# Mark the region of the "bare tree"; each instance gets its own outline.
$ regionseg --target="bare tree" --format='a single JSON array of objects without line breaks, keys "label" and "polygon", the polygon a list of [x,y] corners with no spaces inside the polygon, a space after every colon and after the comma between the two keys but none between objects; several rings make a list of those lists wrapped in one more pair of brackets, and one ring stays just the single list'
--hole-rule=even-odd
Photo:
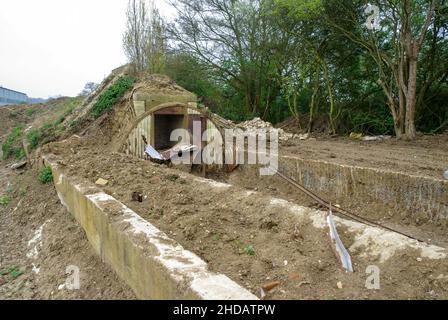
[{"label": "bare tree", "polygon": [[149,30],[147,34],[146,44],[146,48],[147,68],[150,72],[155,73],[160,73],[164,71],[167,46],[166,43],[166,30],[164,22],[153,2],[151,1],[149,5],[149,24],[148,26]]},{"label": "bare tree", "polygon": [[165,50],[164,23],[157,9],[154,4],[153,0],[148,1],[142,0],[130,0],[128,6],[126,15],[127,19],[126,30],[123,37],[123,44],[125,52],[129,60],[134,64],[137,71],[149,70],[151,72],[161,72],[164,64]]}]

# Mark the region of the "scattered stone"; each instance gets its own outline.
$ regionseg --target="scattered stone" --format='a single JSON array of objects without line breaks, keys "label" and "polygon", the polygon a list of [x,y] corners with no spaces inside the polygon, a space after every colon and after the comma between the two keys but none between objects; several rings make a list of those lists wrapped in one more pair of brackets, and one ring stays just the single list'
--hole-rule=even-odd
[{"label": "scattered stone", "polygon": [[337,285],[338,289],[343,289],[343,286],[342,282],[338,282]]},{"label": "scattered stone", "polygon": [[263,130],[266,132],[268,141],[270,139],[268,132],[274,132],[278,133],[279,141],[287,141],[293,139],[307,140],[310,136],[307,134],[299,135],[286,132],[282,129],[273,128],[275,127],[271,123],[263,121],[261,118],[254,118],[254,119],[238,124],[237,127],[247,132],[245,133],[256,135],[258,131]]},{"label": "scattered stone", "polygon": [[265,293],[270,291],[274,289],[276,287],[280,285],[280,282],[279,281],[275,281],[270,283],[269,283],[262,286],[262,288]]},{"label": "scattered stone", "polygon": [[444,173],[444,177],[447,181],[448,179],[448,171],[447,169]]},{"label": "scattered stone", "polygon": [[17,170],[22,168],[26,166],[28,162],[26,161],[21,161],[23,162],[16,163],[10,166],[10,169],[13,170]]},{"label": "scattered stone", "polygon": [[1,276],[0,278],[0,286],[4,285],[5,283],[6,285],[6,280],[4,280]]},{"label": "scattered stone", "polygon": [[363,142],[364,141],[368,141],[366,142],[373,141],[382,141],[387,140],[392,138],[391,136],[387,136],[381,135],[379,136],[366,136],[361,138]]},{"label": "scattered stone", "polygon": [[110,181],[100,178],[96,181],[96,185],[102,186],[106,186],[109,182]]}]

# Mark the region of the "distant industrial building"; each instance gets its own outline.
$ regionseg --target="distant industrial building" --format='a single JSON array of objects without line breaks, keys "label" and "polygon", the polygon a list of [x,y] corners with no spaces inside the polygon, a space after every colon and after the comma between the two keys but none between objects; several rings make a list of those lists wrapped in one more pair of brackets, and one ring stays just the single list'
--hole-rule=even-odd
[{"label": "distant industrial building", "polygon": [[30,101],[29,100],[28,96],[24,93],[12,90],[6,88],[0,87],[0,106],[2,105],[17,104],[26,104]]}]

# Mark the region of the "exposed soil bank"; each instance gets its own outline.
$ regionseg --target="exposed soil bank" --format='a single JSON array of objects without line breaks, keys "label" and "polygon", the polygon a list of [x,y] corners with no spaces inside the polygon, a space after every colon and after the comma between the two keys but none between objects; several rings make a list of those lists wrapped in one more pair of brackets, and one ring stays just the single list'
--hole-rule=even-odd
[{"label": "exposed soil bank", "polygon": [[[46,150],[63,157],[62,164],[69,174],[94,183],[99,177],[110,181],[104,190],[127,205],[191,251],[199,255],[208,263],[212,271],[223,273],[258,295],[260,287],[272,281],[280,281],[281,285],[268,295],[268,299],[374,299],[378,298],[389,299],[447,299],[448,295],[447,259],[428,259],[417,249],[394,250],[392,254],[385,257],[378,251],[373,250],[369,243],[356,247],[357,235],[347,227],[341,227],[339,231],[347,247],[352,247],[352,257],[356,270],[355,274],[346,274],[341,268],[329,246],[326,229],[317,228],[312,219],[305,217],[314,210],[303,208],[304,216],[292,214],[289,205],[273,199],[263,192],[256,193],[211,181],[204,181],[194,176],[119,154],[106,154],[99,150],[93,150],[75,137],[68,142],[53,145]],[[381,290],[368,290],[365,286],[367,276],[364,271],[371,265],[377,265],[381,271]],[[132,192],[141,192],[144,199],[142,203],[132,201]]]},{"label": "exposed soil bank", "polygon": [[286,156],[298,156],[305,159],[321,160],[339,164],[375,168],[400,172],[411,175],[419,175],[433,177],[442,180],[444,171],[448,169],[448,133],[435,136],[423,136],[414,141],[405,141],[394,139],[379,141],[366,142],[347,138],[327,138],[311,139],[303,141],[297,140],[290,141],[281,148],[281,155]]},{"label": "exposed soil bank", "polygon": [[[19,174],[6,168],[4,162],[0,161],[0,175],[3,179],[2,173],[8,173],[11,202],[6,206],[0,206],[0,270],[7,274],[0,276],[0,299],[86,299],[90,300],[111,299],[135,299],[133,292],[107,267],[95,253],[88,242],[82,229],[61,204],[52,184],[42,186],[37,177],[38,173],[34,170],[28,170]],[[80,274],[80,289],[71,291],[63,286],[69,276],[66,272],[68,266],[75,266],[79,268]]]}]

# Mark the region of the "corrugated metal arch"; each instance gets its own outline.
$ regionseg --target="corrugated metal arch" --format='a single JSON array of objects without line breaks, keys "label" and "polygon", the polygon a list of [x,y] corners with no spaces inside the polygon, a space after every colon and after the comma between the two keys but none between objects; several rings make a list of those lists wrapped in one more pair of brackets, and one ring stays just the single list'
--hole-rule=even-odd
[{"label": "corrugated metal arch", "polygon": [[[190,110],[202,115],[215,126],[220,133],[223,138],[224,136],[223,131],[219,124],[215,121],[208,115],[207,111],[185,103],[175,102],[171,102],[169,103],[164,103],[152,108],[138,116],[132,122],[126,129],[121,139],[117,145],[116,151],[122,152],[125,151],[127,142],[131,137],[133,131],[137,129],[139,125],[149,117],[153,116],[157,112],[164,109],[169,108],[184,108],[187,114],[189,109]],[[137,139],[141,139],[141,137],[137,137]]]}]

